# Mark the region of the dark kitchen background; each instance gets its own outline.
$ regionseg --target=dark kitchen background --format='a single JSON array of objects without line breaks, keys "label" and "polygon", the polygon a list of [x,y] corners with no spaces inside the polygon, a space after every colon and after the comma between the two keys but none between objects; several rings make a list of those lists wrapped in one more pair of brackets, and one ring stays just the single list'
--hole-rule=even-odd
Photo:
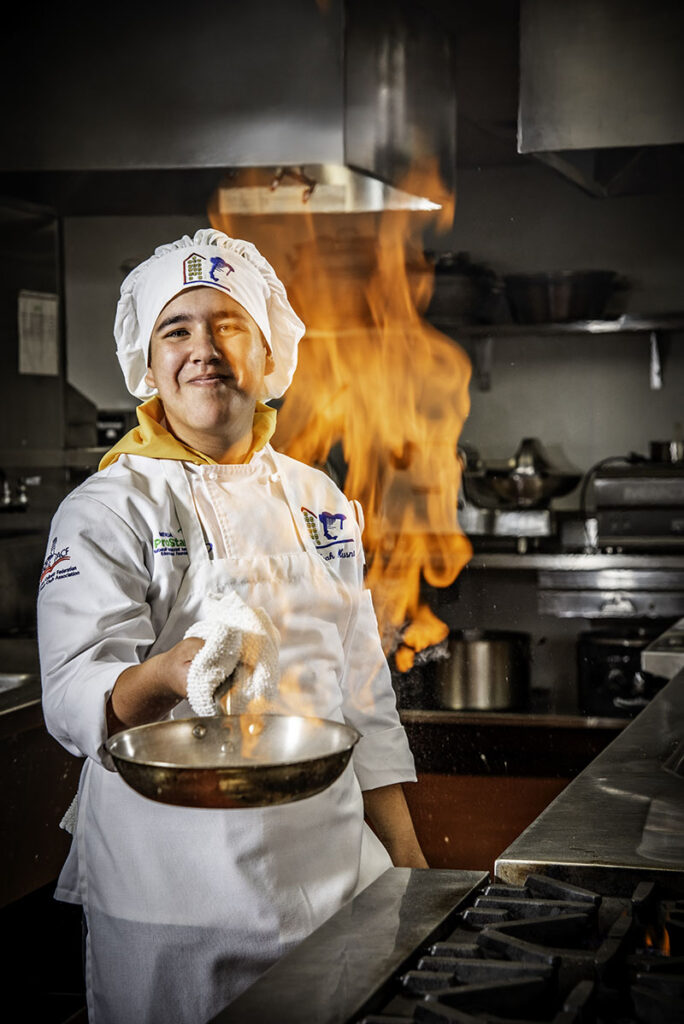
[{"label": "dark kitchen background", "polygon": [[[246,6],[117,5],[104,11],[76,3],[13,17],[5,32],[3,146],[0,152],[0,216],[3,434],[0,443],[0,644],[3,804],[8,836],[3,853],[3,923],[19,950],[47,965],[32,998],[44,1021],[66,1021],[82,1007],[77,913],[50,900],[68,842],[57,826],[76,788],[80,765],[46,735],[40,711],[34,604],[51,515],[64,494],[95,470],[103,452],[135,422],[135,401],[124,389],[112,338],[113,311],[124,274],[158,245],[207,225],[209,217],[233,216],[249,238],[251,187],[285,170],[273,195],[286,204],[316,180],[311,200],[336,229],[332,262],[338,268],[367,236],[350,227],[388,207],[454,200],[453,216],[440,225],[419,209],[407,215],[424,227],[418,271],[433,293],[421,312],[470,362],[469,413],[451,448],[459,474],[458,516],[474,555],[446,587],[420,586],[421,597],[450,634],[416,651],[413,665],[389,655],[399,704],[416,757],[420,782],[407,795],[431,867],[492,871],[495,859],[660,691],[676,667],[641,664],[642,650],[684,616],[684,241],[684,72],[681,5],[660,0],[501,0],[374,3],[263,0]],[[279,274],[295,288],[304,219],[298,211],[277,220]],[[439,174],[406,187],[408,172],[432,159]],[[320,462],[345,478],[339,446]],[[356,287],[340,276],[340,301]],[[17,970],[17,992],[25,995],[26,973]]]}]

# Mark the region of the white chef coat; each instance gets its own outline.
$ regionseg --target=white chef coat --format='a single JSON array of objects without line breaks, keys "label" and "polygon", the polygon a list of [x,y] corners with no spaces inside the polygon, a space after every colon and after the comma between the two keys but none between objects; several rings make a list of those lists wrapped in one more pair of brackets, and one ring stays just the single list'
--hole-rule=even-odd
[{"label": "white chef coat", "polygon": [[[71,752],[87,756],[80,785],[77,832],[57,889],[58,898],[83,903],[89,926],[86,976],[90,1024],[193,1024],[206,1020],[390,864],[387,854],[364,823],[361,790],[415,779],[413,763],[398,715],[369,594],[363,590],[361,531],[351,504],[325,475],[264,447],[245,467],[200,466],[128,455],[86,481],[66,498],[54,519],[39,592],[38,617],[44,711],[49,731]],[[289,806],[228,811],[178,808],[149,801],[124,785],[105,752],[105,704],[123,669],[172,646],[202,614],[202,599],[234,588],[249,605],[265,607],[282,635],[280,710],[349,722],[362,733],[349,768],[326,792]],[[193,713],[184,701],[172,713],[177,717]]]}]

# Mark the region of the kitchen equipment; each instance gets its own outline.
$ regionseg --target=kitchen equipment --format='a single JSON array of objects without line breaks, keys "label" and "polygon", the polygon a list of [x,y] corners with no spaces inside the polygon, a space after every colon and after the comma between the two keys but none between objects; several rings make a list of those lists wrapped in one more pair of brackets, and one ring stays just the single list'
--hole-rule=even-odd
[{"label": "kitchen equipment", "polygon": [[130,414],[121,410],[97,410],[97,446],[109,447],[115,444],[126,432],[132,426]]},{"label": "kitchen equipment", "polygon": [[508,539],[514,539],[517,552],[521,554],[527,552],[530,544],[537,545],[540,539],[551,537],[556,529],[555,523],[550,509],[527,509],[519,510],[485,509],[469,504],[465,499],[459,502],[458,521],[463,531],[469,538],[486,537],[488,549],[496,545],[509,543]]},{"label": "kitchen equipment", "polygon": [[[486,1022],[589,1024],[681,1024],[681,989],[684,982],[681,929],[684,902],[679,891],[635,884],[626,896],[615,896],[604,888],[589,888],[531,872],[516,886],[474,871],[423,871],[391,868],[344,907],[211,1020],[211,1024],[240,1024],[276,1020],[281,1024],[297,1024],[310,1020],[320,1024],[482,1024]],[[672,956],[654,945],[667,919],[671,934]]]},{"label": "kitchen equipment", "polygon": [[534,438],[525,438],[512,458],[502,464],[477,462],[471,469],[467,463],[463,474],[463,488],[467,500],[480,507],[502,509],[537,509],[546,508],[554,497],[561,497],[571,492],[580,481],[582,475],[571,467],[554,467],[540,442]]},{"label": "kitchen equipment", "polygon": [[426,316],[433,321],[446,320],[452,325],[465,324],[510,322],[511,317],[501,285],[492,269],[485,265],[472,262],[468,252],[446,252],[442,253],[426,252],[426,260],[434,266],[434,282],[432,294]]},{"label": "kitchen equipment", "polygon": [[506,275],[504,279],[507,298],[515,321],[524,324],[571,322],[601,318],[604,314],[608,301],[619,287],[624,285],[613,271],[599,270],[545,272],[543,273]]},{"label": "kitchen equipment", "polygon": [[641,652],[655,639],[656,633],[640,629],[619,633],[615,631],[599,631],[582,633],[578,636],[577,645],[578,673],[578,701],[580,712],[589,715],[616,717],[633,717],[642,710],[667,681],[641,669]]},{"label": "kitchen equipment", "polygon": [[652,461],[662,463],[684,463],[684,441],[680,439],[671,439],[664,441],[651,441],[649,444],[650,457]]},{"label": "kitchen equipment", "polygon": [[640,456],[608,459],[591,470],[583,486],[583,495],[593,485],[594,515],[596,519],[598,545],[642,550],[680,548],[684,543],[684,461],[678,459],[678,442],[651,442],[651,459]]},{"label": "kitchen equipment", "polygon": [[355,729],[343,724],[318,718],[263,714],[196,717],[153,723],[124,730],[108,739],[106,747],[124,781],[142,795],[159,802],[193,807],[242,808],[289,803],[315,795],[331,785],[346,767],[359,736]]},{"label": "kitchen equipment", "polygon": [[467,630],[450,636],[448,642],[449,658],[434,663],[435,698],[440,707],[456,710],[498,710],[522,708],[527,704],[529,685],[529,635],[516,632]]},{"label": "kitchen equipment", "polygon": [[684,619],[679,619],[662,634],[648,644],[641,656],[641,664],[644,669],[652,674],[670,679],[684,666]]}]

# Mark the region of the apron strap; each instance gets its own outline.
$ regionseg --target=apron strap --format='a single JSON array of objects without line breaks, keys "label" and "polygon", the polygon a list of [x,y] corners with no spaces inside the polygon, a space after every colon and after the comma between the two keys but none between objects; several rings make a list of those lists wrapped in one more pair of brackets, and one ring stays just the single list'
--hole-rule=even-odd
[{"label": "apron strap", "polygon": [[174,460],[160,460],[162,468],[170,490],[188,553],[190,565],[198,565],[203,562],[210,563],[209,553],[200,518],[195,505],[192,488],[188,474],[182,462]]}]

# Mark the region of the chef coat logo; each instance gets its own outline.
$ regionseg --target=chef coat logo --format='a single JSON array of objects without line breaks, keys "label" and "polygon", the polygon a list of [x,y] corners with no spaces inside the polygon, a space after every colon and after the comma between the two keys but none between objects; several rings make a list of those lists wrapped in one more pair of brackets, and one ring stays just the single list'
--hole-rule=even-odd
[{"label": "chef coat logo", "polygon": [[[318,514],[303,506],[301,510],[310,536],[318,550],[334,548],[338,545],[353,543],[353,536],[346,537],[342,536],[345,531],[344,524],[347,518],[344,514],[324,511]],[[348,552],[338,551],[336,557],[355,557],[355,551]],[[332,551],[323,556],[327,561],[335,557],[336,552]]]},{"label": "chef coat logo", "polygon": [[231,290],[228,284],[229,275],[234,272],[234,268],[220,256],[205,257],[193,251],[183,262],[183,280],[185,285],[208,284],[221,287],[227,291]]},{"label": "chef coat logo", "polygon": [[155,555],[170,556],[188,555],[187,546],[183,535],[179,532],[178,537],[167,531],[160,531],[153,539],[153,550]]},{"label": "chef coat logo", "polygon": [[70,547],[58,548],[58,538],[54,536],[50,549],[44,561],[39,581],[39,593],[48,584],[56,580],[70,578],[81,574],[75,565],[71,564]]}]

